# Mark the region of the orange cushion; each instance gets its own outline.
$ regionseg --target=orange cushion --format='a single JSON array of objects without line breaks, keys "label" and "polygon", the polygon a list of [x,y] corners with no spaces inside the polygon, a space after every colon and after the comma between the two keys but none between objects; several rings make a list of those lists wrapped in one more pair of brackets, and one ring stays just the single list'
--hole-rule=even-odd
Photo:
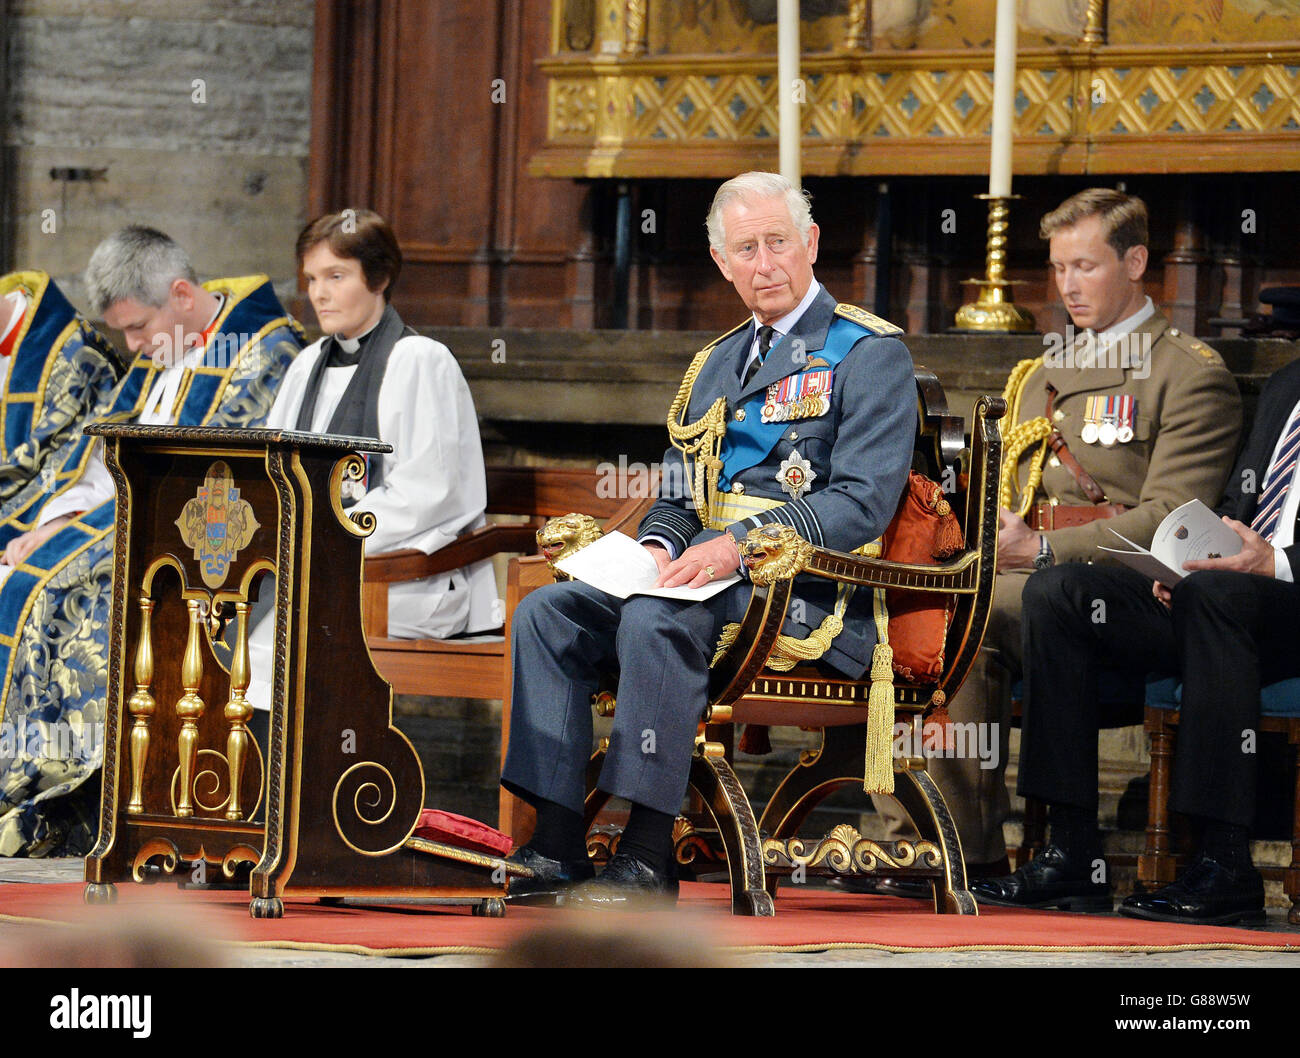
[{"label": "orange cushion", "polygon": [[510,853],[513,843],[510,837],[482,822],[457,814],[435,809],[426,808],[422,812],[413,836],[480,852],[504,855]]},{"label": "orange cushion", "polygon": [[[895,516],[883,535],[883,557],[894,562],[929,565],[945,560],[962,547],[963,540],[959,523],[939,485],[912,470]],[[909,682],[935,683],[942,672],[946,637],[954,601],[952,595],[927,595],[892,588],[885,593],[889,617],[889,636],[895,673]]]}]

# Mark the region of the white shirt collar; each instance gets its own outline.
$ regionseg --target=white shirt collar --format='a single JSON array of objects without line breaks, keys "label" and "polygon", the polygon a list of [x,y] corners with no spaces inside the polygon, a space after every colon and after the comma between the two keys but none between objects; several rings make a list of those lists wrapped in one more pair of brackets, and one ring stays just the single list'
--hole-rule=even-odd
[{"label": "white shirt collar", "polygon": [[1097,332],[1097,337],[1102,341],[1109,342],[1135,330],[1155,314],[1155,306],[1150,296],[1146,296],[1144,305],[1131,315],[1102,332]]},{"label": "white shirt collar", "polygon": [[[817,297],[821,289],[821,285],[814,278],[800,303],[790,312],[770,325],[781,336],[787,335]],[[754,320],[756,329],[762,326],[755,315]]]}]

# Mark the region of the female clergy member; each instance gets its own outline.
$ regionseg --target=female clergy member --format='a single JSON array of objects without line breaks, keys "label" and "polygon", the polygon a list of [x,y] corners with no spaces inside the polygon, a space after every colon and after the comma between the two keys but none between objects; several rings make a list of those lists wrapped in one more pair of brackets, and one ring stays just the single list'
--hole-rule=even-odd
[{"label": "female clergy member", "polygon": [[[403,262],[394,232],[380,216],[370,210],[346,210],[314,219],[299,235],[296,250],[309,298],[325,337],[303,350],[285,377],[267,422],[269,428],[377,438],[394,446],[391,454],[368,456],[365,480],[345,483],[344,507],[373,513],[377,526],[365,544],[368,555],[411,547],[432,554],[462,532],[485,524],[486,480],[475,408],[460,368],[447,347],[406,327],[389,302]],[[388,634],[396,638],[441,638],[486,630],[501,625],[492,563],[485,561],[419,581],[390,586]],[[269,707],[272,621],[262,620],[249,643],[254,679],[248,697],[256,706]]]}]

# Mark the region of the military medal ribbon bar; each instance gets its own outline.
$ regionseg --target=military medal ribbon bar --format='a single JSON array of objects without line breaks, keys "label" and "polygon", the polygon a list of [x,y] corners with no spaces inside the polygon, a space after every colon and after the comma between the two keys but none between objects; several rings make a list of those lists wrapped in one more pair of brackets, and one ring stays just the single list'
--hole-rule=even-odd
[{"label": "military medal ribbon bar", "polygon": [[789,376],[769,386],[761,415],[762,423],[791,421],[797,419],[816,417],[828,413],[830,406],[830,397],[833,386],[833,369],[827,368]]}]

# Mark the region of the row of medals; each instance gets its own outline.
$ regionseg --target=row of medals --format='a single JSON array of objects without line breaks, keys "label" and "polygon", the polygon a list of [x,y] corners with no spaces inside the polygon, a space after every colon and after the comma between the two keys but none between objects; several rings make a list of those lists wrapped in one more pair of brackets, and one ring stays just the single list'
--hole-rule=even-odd
[{"label": "row of medals", "polygon": [[1127,424],[1120,424],[1112,419],[1108,418],[1100,421],[1087,421],[1081,431],[1081,438],[1084,443],[1090,445],[1099,443],[1105,447],[1113,447],[1116,443],[1127,444],[1133,440],[1134,434],[1132,427]]},{"label": "row of medals", "polygon": [[[1086,445],[1100,444],[1104,447],[1113,447],[1116,443],[1127,444],[1135,438],[1132,423],[1136,417],[1137,401],[1128,397],[1115,397],[1109,398],[1093,395],[1088,398],[1085,410],[1085,423],[1081,430],[1081,439]],[[1112,401],[1118,405],[1112,413],[1104,410]]]}]

